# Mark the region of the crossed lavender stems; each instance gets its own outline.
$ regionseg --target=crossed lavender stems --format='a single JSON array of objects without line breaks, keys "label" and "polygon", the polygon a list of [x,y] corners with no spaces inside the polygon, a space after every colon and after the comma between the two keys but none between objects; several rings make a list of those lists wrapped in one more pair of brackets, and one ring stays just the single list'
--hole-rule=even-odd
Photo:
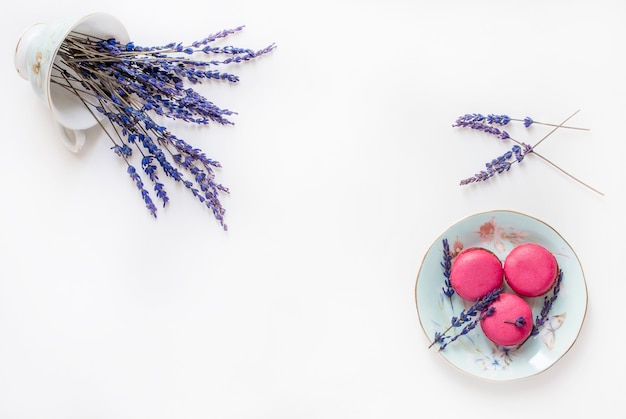
[{"label": "crossed lavender stems", "polygon": [[[487,163],[486,168],[473,176],[460,181],[460,185],[466,185],[471,183],[485,181],[494,176],[509,170],[514,163],[520,163],[528,153],[532,153],[546,162],[572,179],[600,195],[604,194],[563,169],[539,153],[534,150],[539,145],[559,128],[567,128],[571,129],[588,130],[585,128],[581,128],[565,126],[564,124],[577,114],[579,109],[559,124],[555,124],[539,123],[545,125],[553,126],[554,128],[534,145],[532,146],[514,139],[505,131],[488,124],[483,123],[484,118],[479,114],[479,118],[471,117],[460,117],[452,127],[467,127],[485,132],[495,136],[503,140],[510,140],[516,143],[511,150]],[[505,125],[512,120],[523,121],[526,128],[535,121],[528,117],[523,120],[516,119],[512,119],[505,115],[496,116],[490,114],[487,118],[489,123],[495,123],[499,125]],[[515,160],[509,161],[513,156],[515,156]]]}]

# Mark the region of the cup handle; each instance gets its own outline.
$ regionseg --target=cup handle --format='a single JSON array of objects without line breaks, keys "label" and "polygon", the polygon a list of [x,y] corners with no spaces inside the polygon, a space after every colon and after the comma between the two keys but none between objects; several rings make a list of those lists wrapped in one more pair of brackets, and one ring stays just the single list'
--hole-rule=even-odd
[{"label": "cup handle", "polygon": [[86,141],[86,135],[84,130],[73,130],[65,127],[59,124],[59,127],[61,131],[61,140],[66,147],[66,148],[75,153],[78,153],[83,147]]}]

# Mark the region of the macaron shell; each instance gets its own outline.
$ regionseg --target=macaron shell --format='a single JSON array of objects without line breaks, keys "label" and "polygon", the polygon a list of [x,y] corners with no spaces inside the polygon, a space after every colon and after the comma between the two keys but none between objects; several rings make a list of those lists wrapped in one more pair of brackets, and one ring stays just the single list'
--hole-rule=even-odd
[{"label": "macaron shell", "polygon": [[502,263],[496,255],[487,249],[478,247],[472,247],[466,249],[459,253],[453,261],[450,272],[450,280],[452,287],[460,297],[470,301],[476,301],[492,291],[502,286],[503,282],[503,270]]},{"label": "macaron shell", "polygon": [[[490,316],[484,317],[480,322],[481,327],[486,337],[495,344],[501,346],[515,346],[525,341],[531,335],[533,322],[532,310],[529,304],[522,298],[514,294],[506,293],[502,293],[496,301],[489,306],[495,308],[494,313]],[[512,323],[520,317],[523,317],[526,323],[520,327]]]},{"label": "macaron shell", "polygon": [[504,266],[504,270],[505,280],[512,290],[521,295],[531,297],[541,296],[549,291],[553,285],[557,277],[558,265],[556,259],[552,253],[542,246],[535,244],[522,244],[514,248],[505,259]]}]

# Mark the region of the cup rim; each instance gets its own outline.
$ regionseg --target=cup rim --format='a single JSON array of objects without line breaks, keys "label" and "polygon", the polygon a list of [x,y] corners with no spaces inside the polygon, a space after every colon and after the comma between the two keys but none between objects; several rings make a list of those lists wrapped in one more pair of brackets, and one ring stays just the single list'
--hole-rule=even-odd
[{"label": "cup rim", "polygon": [[[64,127],[75,130],[87,129],[97,124],[99,120],[99,115],[89,109],[93,116],[93,122],[80,124],[70,124],[67,119],[61,116],[59,111],[54,102],[52,91],[52,84],[51,77],[54,65],[59,51],[61,47],[62,40],[56,47],[48,64],[49,68],[45,82],[44,95],[46,101],[49,109],[55,120]],[[70,18],[67,22],[71,22],[60,38],[63,40],[75,29],[81,25],[86,23],[95,18],[104,18],[116,25],[115,29],[121,33],[112,33],[111,35],[116,37],[121,42],[129,42],[129,35],[123,23],[116,17],[108,13],[100,12],[95,12],[83,16],[79,18]]]}]

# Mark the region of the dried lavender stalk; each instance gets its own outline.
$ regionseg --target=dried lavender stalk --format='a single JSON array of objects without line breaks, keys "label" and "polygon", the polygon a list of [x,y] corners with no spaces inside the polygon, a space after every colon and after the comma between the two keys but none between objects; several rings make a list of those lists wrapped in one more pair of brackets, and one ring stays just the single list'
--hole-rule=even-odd
[{"label": "dried lavender stalk", "polygon": [[451,337],[446,334],[453,328],[460,327],[469,322],[474,318],[487,310],[490,304],[498,299],[504,288],[499,288],[492,291],[480,299],[466,310],[461,311],[458,317],[453,316],[451,319],[451,324],[444,332],[436,332],[434,339],[430,344],[429,348],[438,343],[445,344],[445,339],[451,339]]}]

